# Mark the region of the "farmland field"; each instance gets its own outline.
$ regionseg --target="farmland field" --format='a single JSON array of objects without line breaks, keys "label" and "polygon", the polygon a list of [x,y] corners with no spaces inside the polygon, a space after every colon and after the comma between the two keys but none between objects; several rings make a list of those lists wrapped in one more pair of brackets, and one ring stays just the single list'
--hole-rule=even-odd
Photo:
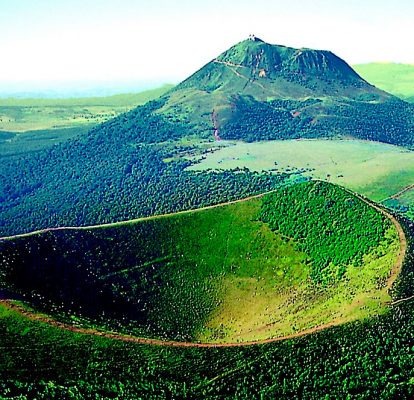
[{"label": "farmland field", "polygon": [[309,176],[337,183],[358,192],[376,201],[381,201],[414,182],[414,152],[401,147],[377,142],[368,142],[356,140],[286,140],[251,143],[235,142],[222,142],[217,150],[203,155],[199,163],[191,166],[190,170],[247,168],[258,171],[269,170],[276,172],[297,172]]}]

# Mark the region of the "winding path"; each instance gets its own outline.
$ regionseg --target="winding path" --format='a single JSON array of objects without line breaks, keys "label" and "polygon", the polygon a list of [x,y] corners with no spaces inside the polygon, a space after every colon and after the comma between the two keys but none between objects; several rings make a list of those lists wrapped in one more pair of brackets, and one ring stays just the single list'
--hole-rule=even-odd
[{"label": "winding path", "polygon": [[407,192],[413,189],[414,189],[414,184],[411,184],[403,189],[397,193],[391,196],[390,198],[395,199],[399,198],[401,196]]},{"label": "winding path", "polygon": [[240,199],[218,204],[203,207],[199,208],[155,215],[147,217],[142,217],[124,221],[93,225],[85,226],[66,226],[47,228],[42,229],[26,233],[13,235],[11,236],[0,237],[0,241],[10,240],[27,237],[54,231],[73,230],[86,230],[102,228],[108,228],[120,226],[133,224],[141,221],[158,219],[176,215],[180,215],[198,212],[202,211],[239,203],[262,197],[268,194],[275,192],[278,189]]},{"label": "winding path", "polygon": [[[394,216],[379,206],[375,203],[364,197],[354,192],[347,190],[361,200],[383,214],[385,216],[393,223],[396,228],[399,237],[400,245],[400,250],[389,277],[387,280],[386,288],[390,290],[395,281],[401,271],[404,259],[406,254],[407,248],[407,240],[403,229],[401,225]],[[390,304],[397,304],[395,302]]]},{"label": "winding path", "polygon": [[[91,329],[79,327],[57,321],[47,315],[34,312],[29,310],[23,306],[7,299],[2,299],[0,295],[0,304],[9,309],[17,312],[31,320],[42,322],[58,328],[81,334],[90,334],[102,337],[140,344],[179,347],[189,347],[210,348],[246,346],[270,343],[300,337],[321,331],[328,328],[339,325],[344,322],[340,319],[337,319],[328,323],[288,335],[256,341],[252,341],[229,343],[203,343],[187,342],[167,341],[155,339],[143,338],[111,332],[100,331],[96,329]],[[117,223],[79,227],[69,227],[49,228],[29,233],[0,238],[0,240],[10,240],[16,238],[27,237],[38,234],[52,231],[81,229],[83,230],[103,227],[118,226],[144,220],[160,218],[172,215],[190,213],[224,206],[247,201],[251,199],[262,197],[276,190],[273,190],[268,192],[233,201],[226,203],[190,210],[136,219]],[[366,198],[352,191],[345,189],[346,190],[367,204],[379,211],[393,223],[397,230],[400,243],[400,250],[394,265],[386,282],[386,287],[389,291],[401,270],[407,249],[407,242],[405,234],[402,227],[395,217],[385,210]],[[414,299],[414,296],[388,303],[392,306],[409,300]]]}]

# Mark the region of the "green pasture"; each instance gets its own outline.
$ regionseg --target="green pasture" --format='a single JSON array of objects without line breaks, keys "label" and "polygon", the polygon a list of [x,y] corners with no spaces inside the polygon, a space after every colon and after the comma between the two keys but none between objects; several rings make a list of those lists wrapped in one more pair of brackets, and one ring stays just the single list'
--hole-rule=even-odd
[{"label": "green pasture", "polygon": [[411,220],[414,220],[414,189],[409,189],[411,190],[406,191],[401,194],[397,194],[395,197],[387,199],[384,203],[386,206],[391,208],[395,210]]},{"label": "green pasture", "polygon": [[385,63],[373,63],[354,65],[353,67],[365,80],[379,88],[397,96],[408,100],[409,101],[413,101],[414,97],[414,65],[409,64],[389,63],[383,62]]},{"label": "green pasture", "polygon": [[300,140],[272,141],[249,143],[239,142],[227,142],[223,141],[219,147],[193,159],[198,159],[199,163],[190,166],[189,170],[197,170],[246,168],[256,171],[266,170],[276,172],[299,173],[304,175],[337,183],[364,195],[376,201],[380,201],[394,194],[414,182],[414,152],[401,147],[377,142],[368,142],[356,140],[327,140],[323,139],[307,140]]},{"label": "green pasture", "polygon": [[405,192],[397,197],[398,202],[399,202],[404,205],[408,206],[409,205],[413,205],[414,203],[414,189],[412,189]]}]

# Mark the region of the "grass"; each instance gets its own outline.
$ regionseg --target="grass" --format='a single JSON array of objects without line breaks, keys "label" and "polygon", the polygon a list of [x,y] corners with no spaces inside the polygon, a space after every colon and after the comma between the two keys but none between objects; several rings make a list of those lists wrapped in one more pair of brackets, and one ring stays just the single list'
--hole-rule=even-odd
[{"label": "grass", "polygon": [[[292,306],[299,317],[311,301],[315,306],[312,312],[308,310],[308,320],[290,319],[296,330],[307,324],[310,318],[320,319],[338,317],[351,321],[356,316],[361,318],[367,315],[367,308],[380,315],[358,322],[350,323],[297,339],[255,346],[220,348],[184,348],[155,346],[123,342],[102,337],[71,332],[28,318],[10,309],[0,302],[0,397],[5,399],[56,398],[68,399],[101,398],[123,399],[128,398],[219,398],[223,399],[246,398],[346,398],[350,396],[365,398],[412,398],[414,394],[412,374],[414,349],[411,344],[414,325],[413,302],[404,302],[385,311],[380,302],[388,296],[383,289],[378,289],[378,276],[385,275],[386,266],[381,264],[375,251],[365,256],[364,268],[351,267],[337,289],[323,293],[303,291]],[[238,277],[238,287],[228,280],[228,288],[242,298],[227,304],[230,311],[241,310],[252,298],[260,314],[262,310],[258,297],[253,294],[251,279]],[[263,294],[261,288],[266,288],[266,279],[255,282],[260,299],[267,303],[276,300],[272,293]],[[107,249],[113,248],[119,254],[113,231],[109,227],[101,230],[106,237]],[[403,271],[404,279],[412,288],[412,265],[409,261]],[[128,247],[132,238],[129,230],[123,230],[126,234],[122,246]],[[378,246],[377,253],[387,252],[390,257],[395,248]],[[252,329],[240,319],[233,329],[240,330],[239,323],[247,330]],[[300,282],[306,275],[290,275],[293,281]],[[123,273],[130,270],[123,265],[118,271]],[[239,210],[244,215],[249,211],[248,207]],[[338,308],[337,300],[344,301],[342,308]],[[98,246],[92,254],[99,258]],[[387,234],[394,238],[394,233],[390,230]],[[259,334],[270,334],[261,330]],[[257,209],[257,203],[250,208]]]},{"label": "grass", "polygon": [[366,256],[363,268],[348,266],[347,271],[341,282],[337,285],[328,289],[315,290],[314,286],[303,281],[298,285],[292,285],[292,289],[286,288],[270,287],[267,283],[256,280],[228,278],[225,283],[226,291],[225,300],[215,312],[207,324],[207,330],[197,338],[202,341],[211,341],[211,332],[225,335],[224,341],[235,342],[242,340],[251,341],[292,334],[332,322],[343,323],[365,318],[385,312],[384,304],[391,299],[386,289],[378,290],[378,283],[388,278],[390,265],[395,261],[395,255],[400,247],[395,239],[395,232],[392,228],[386,233],[393,241],[381,245],[378,250],[384,255],[379,258],[373,253]]},{"label": "grass", "polygon": [[[364,262],[358,267],[346,266],[342,279],[333,281],[328,285],[320,285],[312,279],[313,256],[300,251],[297,243],[280,232],[274,232],[259,217],[263,202],[273,198],[267,195],[265,197],[199,211],[141,220],[135,223],[80,230],[50,232],[23,237],[2,243],[3,283],[21,293],[29,294],[34,304],[45,311],[64,318],[80,318],[108,329],[114,329],[142,336],[179,340],[200,340],[213,343],[247,341],[281,336],[337,320],[344,322],[381,313],[389,297],[384,287],[384,282],[391,269],[398,251],[398,238],[394,227],[386,220],[387,231],[380,243],[367,252]],[[361,212],[361,224],[373,224],[367,213]],[[354,199],[355,212],[366,207],[360,200]],[[343,189],[333,187],[332,201],[336,198],[334,193],[343,193]],[[350,207],[338,199],[338,210]],[[338,225],[346,229],[346,219],[337,220]],[[295,218],[290,215],[280,215],[280,219]],[[347,228],[347,235],[352,238],[355,233]],[[321,218],[332,218],[331,214],[323,213]]]},{"label": "grass", "polygon": [[351,189],[366,196],[375,201],[380,201],[396,193],[403,188],[414,182],[414,152],[401,147],[375,142],[369,142],[354,140],[322,140],[294,140],[261,142],[255,143],[231,142],[222,142],[219,150],[198,156],[200,163],[190,166],[189,170],[248,168],[255,171],[268,170],[276,172],[301,173],[305,175],[334,182]]},{"label": "grass", "polygon": [[412,102],[414,98],[414,65],[408,64],[386,63],[370,63],[366,64],[354,65],[353,68],[366,80],[379,88],[404,99],[411,97]]},{"label": "grass", "polygon": [[[69,332],[26,318],[0,304],[0,345],[3,353],[0,359],[0,391],[2,399],[59,398],[72,399],[95,398],[111,398],[115,399],[136,398],[164,399],[169,398],[295,398],[299,397],[346,398],[348,393],[358,393],[361,398],[382,398],[386,389],[391,399],[397,387],[398,398],[412,398],[412,379],[413,351],[409,345],[414,324],[412,307],[400,307],[392,312],[361,324],[350,324],[300,339],[260,346],[249,346],[244,348],[198,349],[151,346],[126,343],[99,337]],[[392,372],[392,385],[387,375]]]},{"label": "grass", "polygon": [[402,204],[406,206],[413,205],[414,203],[414,189],[412,189],[405,192],[399,196],[398,197],[398,201]]},{"label": "grass", "polygon": [[411,189],[394,198],[390,198],[383,202],[388,207],[398,212],[405,217],[413,221],[414,219],[414,189]]},{"label": "grass", "polygon": [[[27,318],[9,309],[0,303],[0,345],[2,352],[0,359],[0,392],[3,399],[57,398],[68,399],[101,398],[115,399],[138,398],[164,399],[169,398],[218,398],[223,399],[246,398],[346,398],[349,393],[362,398],[413,398],[412,383],[413,351],[410,345],[414,325],[412,305],[405,303],[386,314],[365,322],[345,325],[299,339],[259,346],[250,346],[242,348],[183,348],[152,346],[121,342],[100,337],[69,332]],[[389,375],[392,371],[392,383]]]},{"label": "grass", "polygon": [[160,96],[170,89],[173,85],[165,85],[159,88],[133,94],[123,94],[105,97],[58,99],[0,99],[0,157],[15,157],[40,150],[79,136],[97,124],[103,122],[144,103]]}]

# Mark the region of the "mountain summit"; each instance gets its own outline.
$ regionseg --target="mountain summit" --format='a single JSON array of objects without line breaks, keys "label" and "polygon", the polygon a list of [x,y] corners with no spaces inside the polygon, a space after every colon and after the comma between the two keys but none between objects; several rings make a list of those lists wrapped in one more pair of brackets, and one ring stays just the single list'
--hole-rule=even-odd
[{"label": "mountain summit", "polygon": [[344,61],[330,51],[314,50],[305,48],[297,49],[279,45],[273,45],[251,35],[248,40],[244,40],[225,51],[179,85],[176,90],[191,88],[210,92],[221,91],[233,94],[248,94],[265,101],[269,96],[297,99],[312,96],[343,96],[351,98],[367,92],[383,97],[387,95],[370,85],[364,80]]},{"label": "mountain summit", "polygon": [[240,42],[219,55],[177,86],[164,97],[164,103],[156,113],[166,116],[171,121],[185,122],[196,136],[230,139],[255,140],[307,137],[352,136],[370,140],[395,141],[396,136],[404,136],[404,140],[397,140],[405,143],[412,142],[410,122],[406,120],[413,110],[406,110],[406,104],[362,79],[345,61],[329,51],[304,48],[299,49],[278,45],[272,45],[252,35],[248,39]]}]

